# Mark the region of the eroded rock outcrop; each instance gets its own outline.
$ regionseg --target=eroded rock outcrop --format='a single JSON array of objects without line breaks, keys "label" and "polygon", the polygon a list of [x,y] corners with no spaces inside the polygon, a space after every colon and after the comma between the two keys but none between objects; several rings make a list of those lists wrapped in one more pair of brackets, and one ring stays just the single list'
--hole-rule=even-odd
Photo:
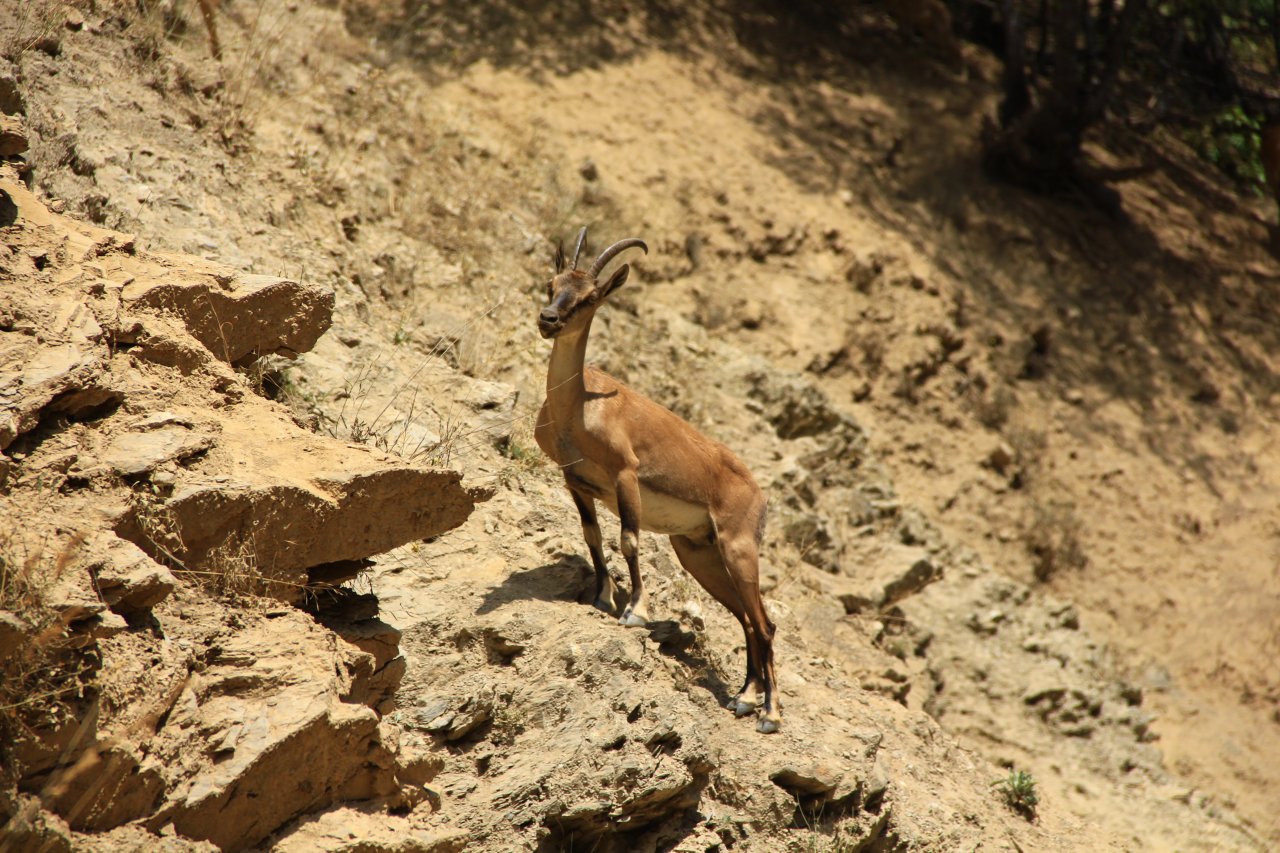
[{"label": "eroded rock outcrop", "polygon": [[[435,770],[417,754],[401,762],[398,736],[379,722],[404,672],[397,631],[372,613],[318,614],[287,606],[359,572],[362,559],[410,541],[436,536],[464,522],[481,494],[463,486],[457,471],[418,467],[383,452],[305,431],[281,407],[256,393],[248,375],[235,370],[265,354],[292,355],[310,348],[329,325],[333,294],[322,286],[238,273],[198,259],[149,254],[128,237],[53,215],[9,172],[0,174],[0,193],[14,214],[0,236],[0,513],[22,523],[0,535],[5,582],[0,635],[0,666],[4,666],[5,786],[0,819],[10,836],[57,847],[73,832],[130,832],[235,850],[254,845],[301,814],[348,802],[414,805]],[[222,594],[272,596],[243,611],[216,605]]]},{"label": "eroded rock outcrop", "polygon": [[[936,840],[941,815],[974,814],[973,838],[997,831],[983,798],[988,784],[970,756],[956,752],[936,728],[927,732],[925,718],[887,700],[872,698],[818,662],[800,667],[788,653],[783,732],[765,739],[723,707],[732,691],[706,656],[715,652],[677,624],[664,620],[630,631],[575,599],[581,580],[572,564],[515,572],[500,559],[432,582],[383,574],[378,587],[387,601],[415,589],[413,614],[403,644],[414,661],[389,722],[401,729],[402,754],[410,743],[423,742],[442,762],[431,786],[442,800],[438,810],[412,812],[404,822],[404,832],[459,830],[479,849],[707,850],[716,849],[773,850],[790,830],[838,821],[850,849],[895,849],[897,834]],[[283,849],[316,839],[321,827],[302,824],[278,838]],[[517,537],[511,556],[531,565],[538,547],[531,531]],[[934,762],[945,762],[953,784],[941,791],[921,777]],[[717,644],[732,636],[727,613],[706,614]],[[458,607],[478,588],[484,593],[478,606]]]}]

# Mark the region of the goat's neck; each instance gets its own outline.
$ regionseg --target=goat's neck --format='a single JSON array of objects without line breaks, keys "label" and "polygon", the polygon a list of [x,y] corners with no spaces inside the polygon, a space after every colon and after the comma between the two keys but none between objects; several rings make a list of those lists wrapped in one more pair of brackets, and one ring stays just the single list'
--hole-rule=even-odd
[{"label": "goat's neck", "polygon": [[585,395],[584,374],[585,356],[590,329],[590,320],[579,332],[562,334],[554,339],[547,379],[547,399],[557,421],[564,422],[580,411]]}]

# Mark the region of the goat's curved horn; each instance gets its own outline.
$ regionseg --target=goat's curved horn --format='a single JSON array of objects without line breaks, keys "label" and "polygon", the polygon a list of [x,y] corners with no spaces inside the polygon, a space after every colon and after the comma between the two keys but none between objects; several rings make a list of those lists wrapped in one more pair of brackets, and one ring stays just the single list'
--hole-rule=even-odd
[{"label": "goat's curved horn", "polygon": [[588,274],[590,278],[595,278],[614,257],[628,248],[637,247],[641,249],[647,254],[647,245],[641,240],[637,238],[626,238],[606,248],[594,262]]},{"label": "goat's curved horn", "polygon": [[585,241],[587,229],[584,225],[581,229],[578,235],[570,267],[571,270],[576,270],[580,252]]}]

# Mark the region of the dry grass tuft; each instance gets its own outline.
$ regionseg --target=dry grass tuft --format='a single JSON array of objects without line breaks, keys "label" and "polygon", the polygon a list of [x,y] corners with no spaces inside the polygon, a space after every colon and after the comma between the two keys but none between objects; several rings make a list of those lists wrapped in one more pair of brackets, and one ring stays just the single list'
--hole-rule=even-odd
[{"label": "dry grass tuft", "polygon": [[58,38],[59,29],[67,19],[68,4],[51,0],[22,0],[16,4],[16,10],[5,14],[8,19],[7,23],[0,24],[0,54],[11,61],[15,61],[29,50],[36,49],[55,55],[60,49]]},{"label": "dry grass tuft", "polygon": [[[27,539],[21,531],[11,530],[0,537],[0,715],[0,757],[22,739],[30,739],[38,731],[54,728],[72,717],[71,702],[84,696],[96,663],[89,653],[74,645],[63,621],[44,594],[61,579],[85,540],[81,534],[69,531],[56,542]],[[0,761],[6,767],[12,762]]]},{"label": "dry grass tuft", "polygon": [[1069,493],[1041,463],[1048,453],[1049,439],[1042,429],[1011,428],[1006,431],[1007,441],[1013,450],[1018,470],[1012,481],[1016,488],[1026,489],[1031,499],[1028,518],[1023,527],[1023,540],[1033,559],[1033,575],[1039,581],[1044,583],[1063,570],[1077,570],[1087,566],[1088,559],[1081,540],[1083,525],[1073,502],[1059,499],[1041,500],[1038,495],[1053,495]]},{"label": "dry grass tuft", "polygon": [[[262,104],[257,96],[276,74],[286,29],[289,25],[289,13],[286,5],[259,0],[252,7],[242,39],[224,45],[219,44],[219,52],[224,49],[231,58],[225,65],[225,86],[221,94],[219,111],[215,117],[214,128],[223,146],[233,153],[245,150],[245,137],[251,132]],[[210,38],[216,41],[215,31],[210,29]],[[206,21],[212,20],[212,15],[206,14]]]},{"label": "dry grass tuft", "polygon": [[1080,569],[1087,565],[1088,559],[1080,539],[1083,526],[1075,511],[1074,504],[1063,502],[1035,503],[1033,510],[1033,517],[1026,534],[1027,547],[1034,559],[1033,571],[1037,580],[1045,582],[1064,569]]},{"label": "dry grass tuft", "polygon": [[213,553],[203,566],[191,566],[185,558],[187,552],[178,523],[172,513],[160,498],[143,487],[134,492],[134,519],[155,555],[180,577],[196,582],[225,599],[247,605],[277,597],[282,588],[293,584],[264,576],[259,566],[255,535],[229,540],[224,547]]}]

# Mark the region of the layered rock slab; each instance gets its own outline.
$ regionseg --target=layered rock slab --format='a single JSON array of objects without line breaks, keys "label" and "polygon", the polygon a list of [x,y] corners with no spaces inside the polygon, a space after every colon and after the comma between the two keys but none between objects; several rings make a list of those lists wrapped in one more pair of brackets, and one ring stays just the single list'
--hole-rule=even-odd
[{"label": "layered rock slab", "polygon": [[463,487],[458,471],[418,468],[361,445],[345,444],[301,431],[283,411],[267,412],[230,408],[217,423],[218,433],[200,464],[175,471],[171,494],[162,500],[139,502],[117,522],[116,531],[155,557],[194,571],[245,572],[262,577],[270,594],[287,601],[300,601],[311,578],[308,570],[328,564],[358,560],[410,541],[437,535],[465,521],[479,495]]}]

